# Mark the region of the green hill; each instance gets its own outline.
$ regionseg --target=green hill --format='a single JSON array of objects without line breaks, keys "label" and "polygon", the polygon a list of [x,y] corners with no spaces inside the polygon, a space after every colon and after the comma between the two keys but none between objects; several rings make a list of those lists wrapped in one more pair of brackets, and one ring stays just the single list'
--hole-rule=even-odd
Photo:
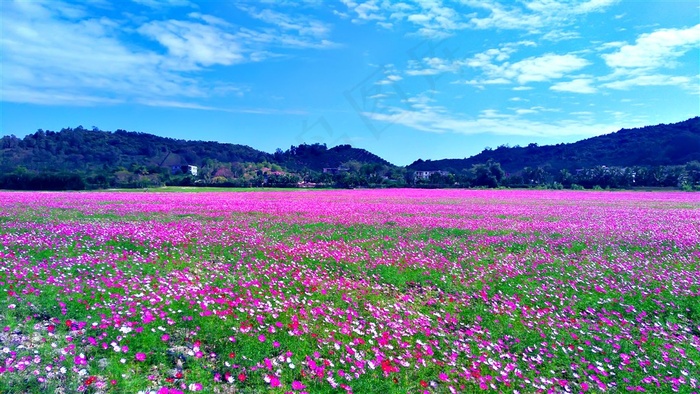
[{"label": "green hill", "polygon": [[162,137],[149,134],[119,130],[111,132],[78,128],[64,128],[59,132],[40,130],[21,139],[11,136],[6,136],[0,139],[0,171],[10,171],[19,166],[38,171],[88,171],[108,169],[120,167],[129,168],[134,165],[148,167],[194,165],[202,165],[207,158],[224,162],[258,162],[272,159],[272,155],[243,145],[198,141],[188,141]]},{"label": "green hill", "polygon": [[455,172],[470,168],[475,164],[485,163],[490,160],[500,163],[503,169],[508,172],[516,172],[528,167],[549,167],[553,170],[587,168],[598,166],[621,167],[670,165],[680,165],[695,160],[700,161],[700,116],[678,123],[657,125],[631,129],[622,129],[616,132],[579,141],[574,143],[543,146],[532,144],[525,147],[508,147],[502,146],[495,149],[487,149],[476,155],[465,159],[419,160],[406,167],[411,170],[445,170]]},{"label": "green hill", "polygon": [[[324,144],[303,144],[270,154],[244,145],[167,138],[139,132],[89,130],[82,127],[63,129],[59,132],[39,130],[20,139],[11,135],[0,138],[0,188],[47,190],[122,187],[134,188],[166,185],[261,186],[295,187],[313,185],[343,187],[445,187],[500,186],[529,187],[548,184],[623,187],[644,185],[669,187],[681,185],[700,186],[700,120],[700,116],[682,122],[622,130],[572,143],[543,146],[532,144],[525,147],[501,147],[485,150],[470,158],[417,161],[406,167],[397,167],[373,153],[344,144],[329,148]],[[415,174],[415,171],[447,171],[439,173]]]},{"label": "green hill", "polygon": [[284,152],[278,151],[275,155],[275,161],[286,168],[297,171],[307,170],[316,171],[323,171],[324,168],[336,168],[346,166],[353,163],[358,163],[361,165],[375,165],[393,167],[391,163],[374,154],[363,149],[354,148],[349,145],[339,145],[329,149],[325,144],[313,144],[311,145],[303,144],[298,146],[294,146]]}]

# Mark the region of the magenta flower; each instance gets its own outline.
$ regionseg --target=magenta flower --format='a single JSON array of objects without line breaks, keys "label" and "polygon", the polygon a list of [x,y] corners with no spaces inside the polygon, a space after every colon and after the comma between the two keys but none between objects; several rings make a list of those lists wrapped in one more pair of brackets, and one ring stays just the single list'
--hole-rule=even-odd
[{"label": "magenta flower", "polygon": [[83,354],[79,354],[81,355],[75,357],[74,360],[75,365],[87,365],[87,360]]},{"label": "magenta flower", "polygon": [[262,333],[258,338],[259,341],[261,342],[265,342],[266,338],[264,334],[263,336]]},{"label": "magenta flower", "polygon": [[269,383],[271,387],[277,387],[281,386],[281,384],[279,378],[274,375],[270,375],[268,377],[269,379]]},{"label": "magenta flower", "polygon": [[293,390],[301,390],[307,387],[302,383],[299,381],[293,381],[291,386]]},{"label": "magenta flower", "polygon": [[184,394],[181,390],[165,387],[161,387],[157,392],[157,394]]},{"label": "magenta flower", "polygon": [[146,354],[140,352],[135,354],[135,359],[138,361],[142,362],[146,360]]}]

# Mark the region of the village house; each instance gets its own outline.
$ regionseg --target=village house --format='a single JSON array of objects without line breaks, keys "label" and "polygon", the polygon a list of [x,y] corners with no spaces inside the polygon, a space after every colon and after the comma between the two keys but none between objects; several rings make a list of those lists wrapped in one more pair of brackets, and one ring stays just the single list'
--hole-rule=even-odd
[{"label": "village house", "polygon": [[416,171],[414,174],[414,180],[429,180],[432,175],[434,174],[438,174],[444,176],[450,175],[448,171],[439,170],[435,170],[433,171]]},{"label": "village house", "polygon": [[323,172],[324,174],[327,173],[333,175],[335,175],[340,173],[349,171],[349,168],[343,167],[338,167],[336,168],[323,168]]},{"label": "village house", "polygon": [[189,174],[195,176],[197,176],[198,172],[198,168],[197,166],[189,165],[184,165],[180,166],[172,166],[170,171],[174,174],[180,171],[184,174]]}]

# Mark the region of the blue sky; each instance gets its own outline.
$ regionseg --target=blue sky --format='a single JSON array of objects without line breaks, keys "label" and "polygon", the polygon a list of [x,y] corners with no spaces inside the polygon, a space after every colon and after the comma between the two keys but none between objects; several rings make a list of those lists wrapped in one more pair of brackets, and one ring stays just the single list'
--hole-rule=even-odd
[{"label": "blue sky", "polygon": [[0,5],[1,133],[22,136],[40,129],[53,130],[80,125],[108,130],[124,129],[177,138],[240,143],[269,152],[301,143],[349,144],[369,150],[400,166],[418,159],[465,158],[489,147],[569,142],[630,127],[675,122],[700,115],[700,4],[696,1],[541,0],[504,1],[448,0],[236,1],[145,0],[25,1],[1,0]]}]

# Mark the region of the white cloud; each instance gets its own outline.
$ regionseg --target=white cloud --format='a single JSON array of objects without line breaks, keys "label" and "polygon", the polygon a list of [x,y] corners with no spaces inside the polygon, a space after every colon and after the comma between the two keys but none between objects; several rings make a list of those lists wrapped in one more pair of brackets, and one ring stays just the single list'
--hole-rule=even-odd
[{"label": "white cloud", "polygon": [[562,55],[550,53],[535,57],[530,57],[513,63],[507,62],[500,64],[492,64],[493,56],[483,53],[463,63],[469,66],[483,70],[483,78],[465,82],[473,85],[486,84],[493,84],[518,83],[522,85],[533,82],[543,82],[561,78],[572,72],[579,70],[590,64],[587,60],[572,54],[566,54]]},{"label": "white cloud", "polygon": [[435,75],[446,72],[457,72],[461,66],[461,62],[457,62],[449,59],[445,59],[437,57],[426,57],[421,60],[421,63],[415,61],[409,62],[409,68],[406,72],[407,75],[412,76],[416,76]]},{"label": "white cloud", "polygon": [[353,22],[360,22],[365,21],[378,20],[382,21],[387,18],[381,14],[381,9],[377,4],[377,0],[371,0],[359,3],[351,0],[341,0],[347,6],[349,11],[356,13],[356,18],[353,19]]},{"label": "white cloud", "polygon": [[502,62],[510,58],[512,54],[516,52],[517,48],[521,46],[535,46],[536,44],[531,41],[521,41],[518,42],[502,44],[497,48],[490,49],[466,59],[447,59],[436,57],[426,57],[418,61],[410,61],[407,69],[406,74],[411,76],[422,75],[435,75],[448,72],[455,73],[466,67],[492,69],[496,67],[493,63],[498,62]]},{"label": "white cloud", "polygon": [[156,95],[165,96],[180,95],[193,97],[203,95],[203,91],[192,79],[163,68],[164,58],[156,54],[145,51],[134,50],[122,44],[116,37],[119,33],[117,25],[106,19],[82,18],[76,20],[63,17],[63,12],[37,3],[5,3],[3,5],[3,22],[1,26],[0,45],[3,55],[0,61],[3,69],[2,84],[2,100],[46,104],[70,104],[85,105],[98,102],[109,103],[124,100],[124,96],[143,95]]},{"label": "white cloud", "polygon": [[589,13],[594,12],[600,12],[620,1],[618,0],[588,0],[590,1],[585,1],[577,5],[574,9],[574,13],[581,14]]},{"label": "white cloud", "polygon": [[546,23],[544,16],[541,13],[544,9],[534,9],[536,13],[530,13],[516,6],[507,7],[500,3],[493,1],[466,0],[465,3],[473,8],[486,10],[487,15],[483,17],[473,16],[469,19],[469,24],[472,28],[479,29],[519,29],[530,30],[542,28]]},{"label": "white cloud", "polygon": [[589,137],[614,131],[615,127],[591,122],[584,122],[580,119],[570,121],[566,120],[547,122],[525,118],[520,115],[532,115],[540,111],[536,108],[516,110],[516,113],[502,113],[493,109],[485,110],[475,117],[469,117],[457,114],[453,114],[443,107],[421,103],[420,107],[416,105],[406,108],[391,107],[385,113],[371,112],[366,112],[362,115],[374,120],[393,124],[397,124],[421,131],[435,133],[480,134],[489,134],[540,137],[550,137],[573,136]]},{"label": "white cloud", "polygon": [[521,115],[534,114],[540,112],[534,109],[530,109],[520,108],[522,109],[517,109],[515,110],[516,114]]},{"label": "white cloud", "polygon": [[[242,95],[241,89],[221,81],[206,83],[199,73],[210,66],[229,66],[244,62],[259,61],[280,55],[267,50],[272,47],[298,48],[327,48],[334,44],[320,37],[327,33],[326,27],[311,20],[286,19],[279,13],[262,14],[274,26],[261,31],[239,28],[218,17],[192,12],[183,20],[159,20],[142,23],[142,19],[119,21],[93,16],[90,4],[76,5],[60,2],[2,1],[2,22],[0,26],[0,65],[3,69],[0,99],[6,101],[42,104],[92,105],[100,103],[136,102],[143,103],[188,103],[189,108],[205,109],[206,105],[190,102],[221,95]],[[126,41],[136,33],[160,43],[165,50],[157,51],[137,44],[136,40]],[[164,5],[161,1],[141,0],[142,4],[150,6]],[[188,2],[180,1],[168,4],[182,6]]]},{"label": "white cloud", "polygon": [[612,89],[621,90],[627,90],[634,87],[655,86],[678,86],[697,91],[700,90],[700,87],[697,76],[694,81],[693,78],[682,76],[656,75],[642,75],[627,79],[623,79],[603,84],[602,86]]},{"label": "white cloud", "polygon": [[329,40],[323,39],[318,40],[305,37],[286,34],[281,34],[273,30],[267,31],[262,31],[246,28],[242,28],[234,35],[239,39],[246,43],[249,47],[253,47],[257,44],[266,47],[280,47],[298,49],[324,49],[337,47],[337,44]]},{"label": "white cloud", "polygon": [[560,55],[548,53],[542,56],[528,58],[518,62],[508,65],[499,68],[495,73],[500,73],[502,77],[516,80],[521,84],[525,84],[529,82],[541,82],[561,78],[567,74],[585,67],[590,63],[587,60],[571,54]]},{"label": "white cloud", "polygon": [[593,79],[589,78],[581,78],[568,81],[560,82],[555,84],[550,87],[551,90],[558,91],[578,93],[585,94],[591,94],[597,92],[596,88],[590,85],[593,83]]},{"label": "white cloud", "polygon": [[543,0],[532,0],[526,3],[526,8],[542,14],[558,14],[562,13],[569,14],[585,14],[595,12],[600,12],[620,1],[621,0],[599,0],[577,1]]},{"label": "white cloud", "polygon": [[626,45],[626,43],[622,41],[614,41],[612,42],[604,43],[597,45],[597,48],[601,50],[605,50],[613,48],[619,48],[625,45]]},{"label": "white cloud", "polygon": [[[360,23],[375,21],[380,26],[393,28],[395,24],[388,21],[404,23],[414,28],[413,34],[435,39],[443,38],[465,29],[517,29],[539,34],[546,30],[569,25],[581,15],[589,13],[603,11],[620,0],[564,1],[534,0],[521,4],[514,2],[504,2],[492,0],[462,0],[458,2],[445,2],[438,0],[406,0],[399,2],[372,0],[359,1],[353,0],[343,0],[348,12],[354,15],[353,22]],[[547,39],[556,40],[575,38],[577,33],[572,32],[550,34]]]},{"label": "white cloud", "polygon": [[194,19],[200,19],[208,24],[218,26],[228,27],[232,25],[224,20],[220,18],[210,15],[203,14],[196,12],[191,12],[187,16]]},{"label": "white cloud", "polygon": [[[613,70],[612,74],[599,78],[603,81],[611,81],[600,85],[607,88],[619,90],[626,90],[634,87],[653,86],[678,86],[696,94],[700,88],[697,76],[671,75],[665,74],[661,69],[672,69],[678,67],[681,58],[693,49],[700,48],[700,24],[691,27],[682,29],[660,29],[638,36],[634,44],[607,43],[607,47],[617,47],[616,52],[600,55]],[[697,63],[697,58],[689,61]]]},{"label": "white cloud", "polygon": [[392,74],[390,74],[385,77],[385,79],[375,82],[375,84],[380,85],[389,85],[397,82],[403,79],[400,75]]},{"label": "white cloud", "polygon": [[152,8],[159,9],[157,8],[173,7],[177,7],[194,6],[191,2],[187,0],[131,0],[135,3]]},{"label": "white cloud", "polygon": [[575,31],[552,30],[542,36],[542,39],[555,42],[574,39],[577,39],[581,37],[579,33]]},{"label": "white cloud", "polygon": [[236,36],[226,32],[217,26],[187,21],[170,20],[166,21],[154,21],[139,27],[138,32],[157,41],[167,49],[170,56],[174,60],[172,66],[183,69],[192,69],[200,66],[225,65],[240,63],[245,61],[244,51]]},{"label": "white cloud", "polygon": [[299,16],[293,16],[267,9],[259,11],[252,8],[240,7],[247,12],[253,17],[278,27],[284,31],[293,31],[302,36],[307,36],[320,38],[325,37],[329,34],[330,28],[328,24],[310,18]]},{"label": "white cloud", "polygon": [[608,66],[614,68],[650,68],[673,67],[676,60],[693,48],[700,47],[700,24],[686,29],[660,29],[650,33],[640,35],[634,44],[621,46],[617,52],[601,55]]},{"label": "white cloud", "polygon": [[137,101],[141,104],[154,107],[161,107],[198,110],[223,112],[268,115],[290,114],[295,115],[308,115],[307,111],[297,110],[284,110],[264,108],[236,108],[216,107],[198,104],[197,103],[168,100],[158,100],[140,99]]}]

